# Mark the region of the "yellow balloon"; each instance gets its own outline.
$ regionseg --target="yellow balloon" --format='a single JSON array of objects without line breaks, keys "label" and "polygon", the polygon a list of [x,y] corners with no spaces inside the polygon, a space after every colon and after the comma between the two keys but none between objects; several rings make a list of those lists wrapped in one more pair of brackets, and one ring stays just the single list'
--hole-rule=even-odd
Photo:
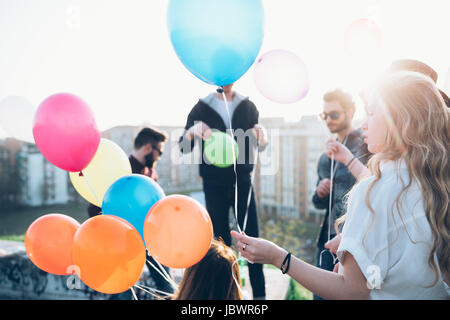
[{"label": "yellow balloon", "polygon": [[128,158],[124,151],[115,143],[107,139],[102,138],[98,148],[93,158],[87,167],[82,170],[82,175],[78,172],[70,172],[69,174],[72,184],[78,193],[85,199],[96,206],[101,207],[104,195],[110,186],[118,179],[124,176],[132,173],[131,166]]}]

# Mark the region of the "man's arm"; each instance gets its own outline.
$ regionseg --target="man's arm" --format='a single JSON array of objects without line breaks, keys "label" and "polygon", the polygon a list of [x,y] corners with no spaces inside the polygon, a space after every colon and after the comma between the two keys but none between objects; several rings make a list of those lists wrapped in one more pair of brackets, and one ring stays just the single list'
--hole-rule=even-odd
[{"label": "man's arm", "polygon": [[315,192],[312,199],[313,204],[316,209],[327,209],[329,204],[329,202],[328,197],[320,198],[317,193],[317,191],[315,191]]},{"label": "man's arm", "polygon": [[190,128],[194,126],[196,120],[197,121],[198,121],[197,116],[197,112],[196,107],[198,106],[194,106],[194,107],[189,114],[187,120],[184,130],[183,134],[179,139],[179,147],[181,152],[183,153],[187,153],[192,152],[193,149],[195,145],[195,141],[194,136],[190,135],[188,131]]},{"label": "man's arm", "polygon": [[322,180],[325,178],[321,176],[320,171],[321,173],[321,168],[320,166],[322,165],[320,159],[319,160],[318,166],[317,170],[318,178],[316,185],[316,189],[313,196],[312,200],[313,204],[316,209],[327,209],[329,204],[329,200],[328,197],[319,197],[317,190],[317,188]]}]

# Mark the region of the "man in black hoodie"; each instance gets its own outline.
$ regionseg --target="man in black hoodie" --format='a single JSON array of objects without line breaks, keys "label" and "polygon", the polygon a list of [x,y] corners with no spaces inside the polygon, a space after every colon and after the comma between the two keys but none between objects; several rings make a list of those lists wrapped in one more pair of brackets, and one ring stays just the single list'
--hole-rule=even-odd
[{"label": "man in black hoodie", "polygon": [[[238,156],[236,160],[236,169],[234,165],[222,168],[209,163],[202,158],[199,167],[199,173],[202,178],[207,210],[212,220],[215,237],[222,238],[227,245],[231,246],[231,239],[229,223],[229,207],[235,208],[235,186],[237,180],[237,221],[242,231],[251,236],[258,237],[259,233],[256,205],[252,185],[251,177],[258,151],[262,151],[267,145],[267,140],[264,128],[258,124],[259,113],[255,105],[249,99],[232,90],[232,84],[219,89],[217,93],[213,93],[204,98],[199,100],[188,115],[185,131],[179,142],[181,152],[188,153],[192,151],[196,141],[200,141],[203,151],[203,142],[211,136],[213,130],[230,134],[230,130],[234,133],[234,137],[238,143]],[[265,283],[262,264],[249,264],[249,273],[254,299],[265,299]],[[225,94],[227,103],[222,99]]]}]

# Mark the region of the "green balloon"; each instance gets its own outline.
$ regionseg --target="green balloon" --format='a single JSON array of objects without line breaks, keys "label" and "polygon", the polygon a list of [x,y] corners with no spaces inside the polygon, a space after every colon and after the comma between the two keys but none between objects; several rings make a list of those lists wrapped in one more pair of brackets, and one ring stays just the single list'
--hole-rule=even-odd
[{"label": "green balloon", "polygon": [[[221,132],[213,132],[211,136],[205,141],[204,146],[204,153],[206,158],[209,162],[215,166],[222,168],[228,167],[234,164],[234,161],[237,161],[238,153],[238,145],[236,141],[228,134]],[[233,150],[234,148],[235,157],[233,157]]]}]

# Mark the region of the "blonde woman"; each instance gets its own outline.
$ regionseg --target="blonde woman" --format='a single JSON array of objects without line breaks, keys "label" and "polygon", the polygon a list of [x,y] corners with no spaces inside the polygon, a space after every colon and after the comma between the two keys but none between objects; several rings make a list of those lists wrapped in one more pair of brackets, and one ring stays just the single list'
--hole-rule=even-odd
[{"label": "blonde woman", "polygon": [[348,209],[337,252],[341,264],[338,273],[321,270],[292,256],[285,250],[264,239],[253,238],[233,232],[241,254],[253,262],[273,264],[286,272],[305,287],[326,299],[448,299],[450,279],[450,211],[449,204],[450,182],[450,159],[448,154],[450,137],[449,112],[435,84],[428,78],[418,73],[404,71],[387,76],[373,92],[367,107],[368,118],[363,127],[365,138],[369,151],[375,154],[368,163],[373,175],[357,184],[349,194]]}]

